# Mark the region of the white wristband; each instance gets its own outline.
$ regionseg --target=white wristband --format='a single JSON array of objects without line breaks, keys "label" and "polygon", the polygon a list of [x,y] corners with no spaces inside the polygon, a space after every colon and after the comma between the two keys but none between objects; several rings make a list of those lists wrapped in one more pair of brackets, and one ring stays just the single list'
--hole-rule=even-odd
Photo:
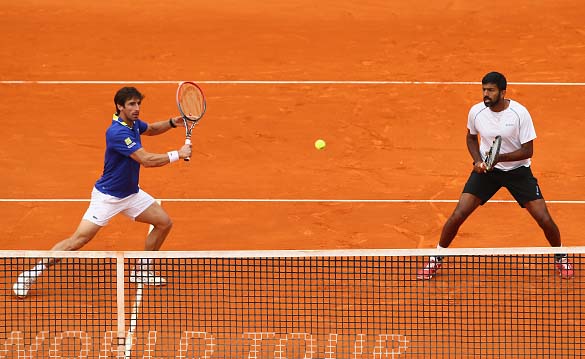
[{"label": "white wristband", "polygon": [[171,163],[175,162],[179,160],[179,155],[178,151],[169,151],[171,152],[167,152],[167,154],[169,158],[169,163]]}]

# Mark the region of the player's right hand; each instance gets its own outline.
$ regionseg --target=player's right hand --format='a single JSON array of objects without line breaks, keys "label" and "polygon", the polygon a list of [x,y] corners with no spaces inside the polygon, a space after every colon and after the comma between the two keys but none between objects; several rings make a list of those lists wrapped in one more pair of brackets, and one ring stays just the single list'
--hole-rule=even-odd
[{"label": "player's right hand", "polygon": [[187,158],[191,156],[192,152],[192,150],[191,145],[185,144],[184,144],[178,152],[179,152],[179,157],[182,158]]}]

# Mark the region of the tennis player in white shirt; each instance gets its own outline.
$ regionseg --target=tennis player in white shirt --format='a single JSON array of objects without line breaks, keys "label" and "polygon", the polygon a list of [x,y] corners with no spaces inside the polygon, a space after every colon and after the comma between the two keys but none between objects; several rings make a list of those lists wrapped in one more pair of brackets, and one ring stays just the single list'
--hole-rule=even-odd
[{"label": "tennis player in white shirt", "polygon": [[[533,176],[530,166],[533,153],[533,141],[536,135],[532,119],[527,109],[516,101],[505,98],[507,85],[505,76],[497,72],[490,72],[482,78],[483,101],[473,106],[469,111],[466,140],[468,150],[473,160],[473,170],[468,179],[455,209],[444,225],[437,248],[448,248],[464,221],[481,205],[487,202],[501,187],[505,187],[511,194],[521,207],[526,208],[531,215],[542,229],[546,238],[552,247],[562,247],[560,232],[549,212],[536,178]],[[417,273],[417,279],[431,279],[441,267],[443,260],[443,256],[433,256]],[[555,254],[555,269],[562,278],[569,279],[574,276],[574,269],[566,254]],[[487,153],[494,139],[499,134],[502,138],[500,153],[496,159],[494,168],[488,172],[483,155]]]}]

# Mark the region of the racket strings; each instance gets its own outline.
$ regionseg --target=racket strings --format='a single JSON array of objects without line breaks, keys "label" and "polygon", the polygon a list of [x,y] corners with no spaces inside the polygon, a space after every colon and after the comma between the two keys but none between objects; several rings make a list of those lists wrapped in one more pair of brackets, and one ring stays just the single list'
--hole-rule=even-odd
[{"label": "racket strings", "polygon": [[202,93],[197,87],[193,86],[183,86],[179,98],[179,104],[184,115],[193,120],[194,121],[199,120],[205,112],[205,101],[204,97]]}]

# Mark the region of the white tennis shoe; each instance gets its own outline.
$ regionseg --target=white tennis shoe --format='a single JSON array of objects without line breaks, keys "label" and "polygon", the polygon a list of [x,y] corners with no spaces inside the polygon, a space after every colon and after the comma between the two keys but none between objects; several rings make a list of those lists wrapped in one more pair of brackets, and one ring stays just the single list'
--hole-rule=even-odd
[{"label": "white tennis shoe", "polygon": [[13,291],[15,296],[22,299],[26,297],[31,287],[36,281],[37,277],[30,272],[32,271],[23,271],[18,277],[16,281],[13,286]]},{"label": "white tennis shoe", "polygon": [[130,273],[130,283],[140,283],[145,285],[154,286],[166,286],[166,278],[156,275],[154,271],[150,270],[135,270]]}]

